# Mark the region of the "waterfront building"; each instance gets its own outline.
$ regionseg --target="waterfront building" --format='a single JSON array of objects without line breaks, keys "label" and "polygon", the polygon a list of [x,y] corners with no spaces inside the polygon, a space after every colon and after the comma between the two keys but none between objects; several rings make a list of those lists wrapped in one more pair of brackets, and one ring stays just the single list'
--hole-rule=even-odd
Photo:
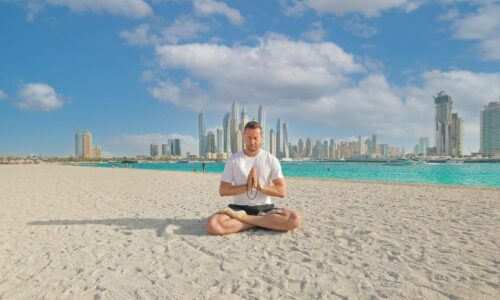
[{"label": "waterfront building", "polygon": [[231,152],[233,153],[237,152],[238,146],[239,144],[237,139],[238,125],[238,105],[234,101],[232,105],[231,116],[230,129],[231,135],[230,133],[231,147]]},{"label": "waterfront building", "polygon": [[169,154],[169,148],[168,144],[162,144],[162,156],[168,156]]},{"label": "waterfront building", "polygon": [[428,149],[430,145],[429,144],[429,138],[427,137],[420,137],[419,140],[418,149],[418,153],[416,153],[417,155],[422,154],[420,155],[426,156],[428,155],[427,150]]},{"label": "waterfront building", "polygon": [[277,121],[276,134],[276,157],[278,158],[282,158],[282,148],[283,146],[281,132],[281,121],[279,117]]},{"label": "waterfront building", "polygon": [[276,139],[275,134],[273,130],[274,129],[270,129],[269,138],[269,151],[272,155],[276,156]]},{"label": "waterfront building", "polygon": [[206,153],[215,153],[217,152],[216,147],[215,138],[215,134],[211,131],[210,130],[207,134],[206,139],[206,147],[203,156],[204,158],[206,155]]},{"label": "waterfront building", "polygon": [[500,102],[491,102],[483,108],[485,109],[480,112],[480,153],[496,153],[500,152]]},{"label": "waterfront building", "polygon": [[306,140],[305,153],[305,157],[310,158],[312,157],[312,142],[310,138],[308,137]]},{"label": "waterfront building", "polygon": [[203,108],[199,115],[199,157],[203,157],[205,156],[206,142],[206,130],[204,114]]},{"label": "waterfront building", "polygon": [[243,139],[242,131],[238,130],[236,133],[236,152],[244,150],[243,149],[244,142]]},{"label": "waterfront building", "polygon": [[150,144],[150,156],[153,157],[157,157],[159,156],[158,145],[153,143],[154,144]]},{"label": "waterfront building", "polygon": [[82,140],[83,144],[83,158],[92,158],[92,135],[90,131],[84,131]]},{"label": "waterfront building", "polygon": [[285,121],[283,124],[283,153],[282,157],[287,158],[291,157],[290,156],[289,146],[288,137],[288,125]]},{"label": "waterfront building", "polygon": [[75,134],[75,158],[81,158],[83,155],[82,140],[82,136],[78,130],[77,130]]},{"label": "waterfront building", "polygon": [[223,119],[223,151],[221,152],[227,153],[231,153],[231,125],[230,127],[231,121],[231,115],[230,113],[226,113]]},{"label": "waterfront building", "polygon": [[299,138],[297,150],[297,158],[303,158],[304,154],[304,143],[302,139],[300,138]]},{"label": "waterfront building", "polygon": [[171,139],[170,141],[169,139],[170,145],[170,150],[171,156],[175,156],[180,157],[181,155],[181,144],[180,139]]},{"label": "waterfront building", "polygon": [[223,152],[222,146],[223,140],[223,132],[221,128],[217,128],[216,133],[216,152],[221,153],[219,152]]},{"label": "waterfront building", "polygon": [[451,155],[454,156],[462,156],[463,152],[463,122],[461,118],[459,117],[457,113],[453,113],[452,116],[451,137]]},{"label": "waterfront building", "polygon": [[100,146],[98,145],[96,145],[96,146],[92,148],[92,152],[91,157],[94,158],[101,158],[101,155],[102,151]]},{"label": "waterfront building", "polygon": [[452,98],[443,91],[442,91],[434,98],[435,106],[435,127],[436,145],[437,155],[451,155],[452,142],[451,139],[452,113],[452,106],[453,102]]},{"label": "waterfront building", "polygon": [[264,107],[261,105],[260,104],[258,111],[258,122],[261,126],[262,127],[261,134],[262,132],[261,147],[262,149],[267,150],[266,135],[266,113]]}]

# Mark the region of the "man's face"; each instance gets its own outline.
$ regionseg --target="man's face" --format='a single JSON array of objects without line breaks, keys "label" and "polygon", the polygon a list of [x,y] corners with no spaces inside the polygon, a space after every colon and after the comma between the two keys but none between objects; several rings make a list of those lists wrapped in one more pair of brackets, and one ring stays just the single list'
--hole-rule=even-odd
[{"label": "man's face", "polygon": [[261,143],[261,131],[259,128],[253,129],[247,128],[244,132],[244,142],[247,150],[252,152],[257,151],[260,149]]}]

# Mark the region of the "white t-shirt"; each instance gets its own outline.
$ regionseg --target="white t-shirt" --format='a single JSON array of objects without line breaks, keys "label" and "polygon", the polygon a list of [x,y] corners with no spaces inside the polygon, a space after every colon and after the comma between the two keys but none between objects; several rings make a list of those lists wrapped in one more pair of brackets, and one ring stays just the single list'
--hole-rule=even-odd
[{"label": "white t-shirt", "polygon": [[[254,157],[246,156],[243,151],[236,152],[227,160],[221,180],[234,185],[243,185],[247,183],[248,175],[252,167],[254,166],[261,186],[267,186],[272,185],[272,180],[284,178],[282,173],[280,164],[277,158],[270,153],[260,148],[260,151],[258,155]],[[234,204],[241,205],[247,205],[251,206],[255,205],[272,204],[271,197],[260,192],[257,192],[257,195],[253,201],[248,197],[247,193],[244,193],[234,196]],[[252,198],[256,195],[254,191],[251,195],[249,190],[249,194]]]}]

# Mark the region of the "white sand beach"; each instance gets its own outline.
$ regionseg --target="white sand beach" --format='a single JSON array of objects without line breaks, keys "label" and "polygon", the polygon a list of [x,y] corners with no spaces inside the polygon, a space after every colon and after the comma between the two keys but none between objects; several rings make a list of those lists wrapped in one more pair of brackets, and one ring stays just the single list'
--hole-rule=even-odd
[{"label": "white sand beach", "polygon": [[205,233],[205,219],[232,200],[218,196],[219,174],[209,174],[49,165],[0,165],[0,299],[222,299],[442,299],[500,299],[500,189],[473,188],[373,183],[287,178],[288,197],[274,202],[280,207],[287,207],[302,212],[303,227],[292,232],[284,233],[255,229],[227,236],[210,236]]}]

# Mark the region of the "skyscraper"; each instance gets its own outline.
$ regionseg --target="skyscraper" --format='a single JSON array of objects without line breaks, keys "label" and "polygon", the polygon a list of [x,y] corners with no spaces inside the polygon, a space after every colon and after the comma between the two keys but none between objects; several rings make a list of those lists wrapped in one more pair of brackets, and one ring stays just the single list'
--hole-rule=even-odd
[{"label": "skyscraper", "polygon": [[276,135],[276,157],[278,158],[282,158],[282,148],[283,146],[281,134],[281,122],[279,118],[278,118],[277,122]]},{"label": "skyscraper", "polygon": [[162,156],[168,156],[169,154],[169,145],[165,144],[162,144]]},{"label": "skyscraper", "polygon": [[240,128],[239,130],[242,136],[241,142],[240,145],[241,145],[241,149],[244,149],[245,145],[244,146],[243,135],[245,126],[249,121],[248,115],[244,106],[241,112],[241,119]]},{"label": "skyscraper", "polygon": [[231,151],[231,131],[230,127],[231,119],[231,115],[230,113],[226,113],[223,120],[223,152],[228,153],[232,152]]},{"label": "skyscraper", "polygon": [[438,155],[451,155],[451,148],[452,144],[451,140],[452,108],[453,103],[452,98],[443,91],[440,91],[436,97],[434,97],[435,103],[435,110],[436,114],[435,123],[436,149]]},{"label": "skyscraper", "polygon": [[79,131],[77,130],[75,134],[75,158],[79,158],[82,157],[83,153],[82,144],[82,136],[81,136]]},{"label": "skyscraper", "polygon": [[261,105],[260,104],[258,111],[258,121],[262,128],[261,133],[262,131],[262,137],[261,148],[265,150],[267,150],[266,137],[266,113],[264,107]]},{"label": "skyscraper", "polygon": [[270,129],[269,138],[269,151],[272,155],[276,156],[276,138],[273,129]]},{"label": "skyscraper", "polygon": [[491,102],[483,108],[485,109],[480,112],[480,152],[485,153],[493,153],[500,152],[500,102]]},{"label": "skyscraper", "polygon": [[230,137],[231,141],[231,151],[232,153],[236,153],[238,148],[237,131],[238,133],[238,107],[236,103],[237,102],[233,102],[232,107],[231,119],[230,128],[231,133]]},{"label": "skyscraper", "polygon": [[375,134],[372,135],[371,144],[371,152],[369,153],[377,153],[377,139]]},{"label": "skyscraper", "polygon": [[154,144],[150,144],[150,156],[153,157],[157,157],[159,156],[159,152],[158,149],[159,151],[158,145],[153,143]]},{"label": "skyscraper", "polygon": [[209,131],[206,137],[206,144],[205,153],[209,152],[210,153],[216,153],[215,135],[212,131]]},{"label": "skyscraper", "polygon": [[288,135],[288,125],[285,121],[283,124],[283,148],[282,152],[283,154],[282,156],[286,158],[289,158],[290,156],[289,150]]},{"label": "skyscraper", "polygon": [[429,148],[429,138],[425,137],[421,137],[419,138],[419,142],[418,153],[416,154],[422,154],[423,156],[427,156],[427,148]]},{"label": "skyscraper", "polygon": [[302,139],[303,138],[299,138],[298,145],[297,156],[298,158],[302,158],[304,155],[304,143]]},{"label": "skyscraper", "polygon": [[312,157],[312,143],[310,138],[309,137],[306,139],[305,156],[305,157],[310,158]]},{"label": "skyscraper", "polygon": [[172,156],[181,156],[181,146],[180,139],[171,139],[170,142],[170,152]]},{"label": "skyscraper", "polygon": [[221,128],[217,128],[216,135],[216,152],[221,153],[219,152],[223,152],[222,148],[223,138],[223,130]]},{"label": "skyscraper", "polygon": [[204,117],[204,112],[202,109],[199,115],[199,157],[204,157],[205,155],[205,151],[206,147],[205,142],[206,144],[206,129]]},{"label": "skyscraper", "polygon": [[87,131],[86,130],[83,134],[83,158],[92,158],[92,136],[91,132]]},{"label": "skyscraper", "polygon": [[451,155],[454,156],[462,156],[463,152],[463,125],[462,127],[463,122],[461,118],[459,117],[457,113],[453,113],[452,116],[451,137]]}]

